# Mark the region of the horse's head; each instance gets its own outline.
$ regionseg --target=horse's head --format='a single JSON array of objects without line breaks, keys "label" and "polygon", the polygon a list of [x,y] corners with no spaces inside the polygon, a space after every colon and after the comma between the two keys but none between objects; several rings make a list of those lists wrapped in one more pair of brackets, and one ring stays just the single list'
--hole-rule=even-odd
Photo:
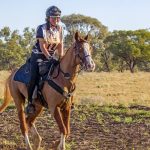
[{"label": "horse's head", "polygon": [[85,69],[83,70],[90,71],[94,71],[95,67],[95,64],[92,58],[91,53],[91,48],[88,42],[88,35],[83,38],[80,37],[77,31],[75,34],[75,52],[78,65],[79,64]]}]

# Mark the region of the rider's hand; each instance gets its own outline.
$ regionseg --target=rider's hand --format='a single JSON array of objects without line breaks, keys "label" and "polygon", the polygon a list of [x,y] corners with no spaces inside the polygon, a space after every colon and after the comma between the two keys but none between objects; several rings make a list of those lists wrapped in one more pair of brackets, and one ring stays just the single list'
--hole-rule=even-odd
[{"label": "rider's hand", "polygon": [[47,60],[48,58],[48,61],[51,61],[53,57],[52,56],[48,56]]}]

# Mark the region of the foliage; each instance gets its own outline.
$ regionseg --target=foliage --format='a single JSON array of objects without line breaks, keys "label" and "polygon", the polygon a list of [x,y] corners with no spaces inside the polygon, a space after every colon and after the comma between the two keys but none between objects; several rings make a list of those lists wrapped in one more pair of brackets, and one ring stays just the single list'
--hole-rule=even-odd
[{"label": "foliage", "polygon": [[[108,32],[108,28],[101,23],[100,21],[95,18],[93,18],[79,14],[73,14],[62,17],[62,21],[66,27],[66,33],[64,37],[64,42],[65,50],[70,47],[74,39],[74,34],[77,30],[83,36],[88,34],[90,38],[90,44],[93,50],[92,55],[96,64],[96,71],[106,71],[108,72],[116,70],[122,72],[129,69],[132,73],[136,70],[145,71],[150,71],[150,34],[149,30],[145,29],[138,30],[134,31],[118,31]],[[18,67],[24,63],[28,57],[30,57],[31,50],[35,42],[35,30],[26,27],[21,35],[18,30],[11,31],[9,27],[5,27],[0,30],[0,70],[7,69],[9,70]]]},{"label": "foliage", "polygon": [[106,49],[112,53],[113,55],[113,60],[119,62],[119,60],[122,65],[124,64],[124,61],[132,73],[133,71],[134,73],[134,67],[141,62],[149,61],[150,59],[150,32],[147,30],[138,30],[134,31],[115,31],[109,36],[105,39],[105,43],[108,45]]},{"label": "foliage", "polygon": [[33,29],[30,32],[29,28],[25,28],[22,36],[19,34],[18,30],[10,31],[9,27],[4,27],[0,32],[0,66],[0,70],[6,69],[10,69],[9,70],[19,66],[24,63],[29,55],[30,52],[33,45],[35,32]]},{"label": "foliage", "polygon": [[[62,17],[62,21],[66,26],[67,34],[65,38],[65,45],[67,49],[71,44],[72,41],[74,37],[74,33],[79,30],[81,35],[85,35],[88,34],[91,40],[90,41],[90,42],[92,46],[93,52],[93,56],[96,63],[97,64],[96,67],[97,70],[101,70],[102,67],[103,69],[103,59],[102,59],[101,58],[104,50],[103,45],[103,41],[108,34],[108,30],[106,26],[102,25],[102,23],[95,18],[92,18],[88,16],[84,16],[80,14],[71,14],[73,15],[64,16]],[[101,59],[102,61],[102,63],[101,64]]]}]

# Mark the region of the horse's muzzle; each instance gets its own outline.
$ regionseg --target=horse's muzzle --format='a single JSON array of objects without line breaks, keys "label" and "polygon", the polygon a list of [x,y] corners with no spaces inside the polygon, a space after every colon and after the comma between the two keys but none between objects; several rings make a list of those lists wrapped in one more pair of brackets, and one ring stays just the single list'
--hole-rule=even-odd
[{"label": "horse's muzzle", "polygon": [[87,71],[91,72],[95,70],[95,64],[93,60],[92,59],[86,63],[85,68],[86,66],[86,71]]}]

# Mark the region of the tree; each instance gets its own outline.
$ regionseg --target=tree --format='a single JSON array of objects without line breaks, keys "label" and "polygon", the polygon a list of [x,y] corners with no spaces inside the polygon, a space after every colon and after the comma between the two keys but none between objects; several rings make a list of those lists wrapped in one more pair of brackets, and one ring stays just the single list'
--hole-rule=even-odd
[{"label": "tree", "polygon": [[4,41],[8,41],[10,36],[11,32],[9,27],[3,27],[5,28],[1,29],[0,34],[0,39],[1,37]]},{"label": "tree", "polygon": [[138,30],[136,31],[115,31],[109,36],[105,39],[105,43],[109,43],[109,45],[107,49],[108,50],[111,52],[112,52],[114,60],[116,60],[120,59],[127,64],[129,68],[132,73],[134,72],[134,68],[136,64],[141,62],[139,61],[145,60],[149,60],[150,58],[150,32],[146,30]]},{"label": "tree", "polygon": [[0,32],[0,69],[12,69],[18,67],[24,63],[29,55],[29,54],[31,51],[34,41],[35,32],[33,29],[30,31],[29,32],[29,28],[25,28],[23,32],[23,36],[19,34],[19,32],[18,30],[10,31],[9,27],[4,27]]},{"label": "tree", "polygon": [[77,30],[81,32],[80,33],[84,35],[89,34],[91,40],[90,42],[92,46],[93,52],[93,56],[95,61],[97,65],[97,69],[100,68],[100,60],[102,56],[101,53],[103,53],[103,41],[107,35],[108,34],[108,30],[106,26],[102,25],[102,23],[95,18],[93,18],[79,14],[71,14],[73,15],[64,16],[62,17],[62,21],[66,26],[67,36],[66,34],[65,41],[65,47],[67,48],[71,45],[73,38],[74,40],[74,35]]},{"label": "tree", "polygon": [[30,31],[29,27],[25,27],[27,28],[24,28],[23,33],[23,35],[20,42],[21,47],[24,49],[24,57],[29,57],[30,54],[33,46],[35,42],[35,30],[34,29],[30,29],[32,30]]}]

